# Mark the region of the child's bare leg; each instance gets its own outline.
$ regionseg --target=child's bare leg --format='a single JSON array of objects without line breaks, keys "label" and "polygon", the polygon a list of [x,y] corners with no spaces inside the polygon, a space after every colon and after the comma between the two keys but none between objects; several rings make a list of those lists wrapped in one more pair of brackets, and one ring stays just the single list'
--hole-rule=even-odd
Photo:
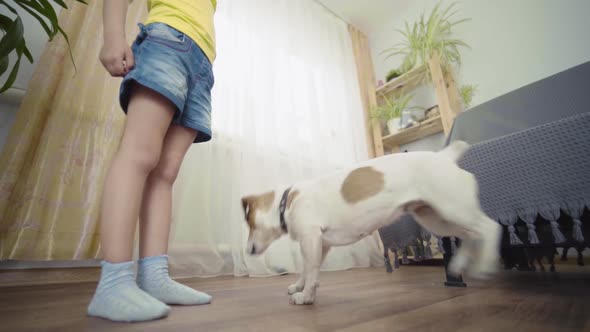
[{"label": "child's bare leg", "polygon": [[150,172],[155,168],[159,161],[165,135],[170,125],[174,110],[174,106],[162,96],[142,86],[136,85],[129,107],[128,116],[123,137],[118,151],[111,165],[104,188],[101,213],[101,249],[105,260],[115,263],[131,260],[133,245],[133,236],[137,221],[146,180]]},{"label": "child's bare leg", "polygon": [[167,254],[172,210],[172,189],[185,155],[198,133],[193,129],[177,125],[171,125],[164,139],[161,156],[157,165],[149,175],[146,184],[143,194],[143,199],[140,212],[140,248],[139,253],[142,258]]},{"label": "child's bare leg", "polygon": [[128,109],[128,116],[122,141],[108,173],[104,188],[101,215],[101,247],[105,261],[103,262],[101,276],[96,292],[87,310],[90,315],[106,318],[117,321],[141,321],[159,318],[168,315],[169,309],[166,305],[145,293],[137,286],[132,262],[131,262],[134,232],[137,221],[143,192],[147,176],[155,167],[159,160],[163,141],[174,112],[174,106],[160,95],[144,87],[135,85]]},{"label": "child's bare leg", "polygon": [[172,124],[165,137],[161,156],[158,164],[148,177],[144,192],[140,215],[140,259],[137,279],[139,287],[156,298],[168,304],[181,304],[188,305],[205,304],[211,302],[211,296],[188,287],[174,281],[168,275],[168,260],[167,253],[172,211],[172,189],[186,152],[193,142],[197,134],[196,130]]}]

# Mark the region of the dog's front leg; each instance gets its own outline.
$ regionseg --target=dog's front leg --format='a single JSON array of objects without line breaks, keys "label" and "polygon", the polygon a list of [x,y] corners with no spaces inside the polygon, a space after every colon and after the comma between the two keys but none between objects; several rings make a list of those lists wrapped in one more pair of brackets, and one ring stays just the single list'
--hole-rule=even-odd
[{"label": "dog's front leg", "polygon": [[288,288],[288,295],[292,295],[303,290],[305,285],[305,279],[306,273],[305,266],[304,264],[303,269],[303,270],[298,280],[293,284],[291,284]]},{"label": "dog's front leg", "polygon": [[292,294],[291,299],[291,304],[313,304],[315,300],[316,290],[319,285],[319,270],[324,256],[320,235],[314,235],[307,235],[301,242],[301,250],[304,264],[303,271],[300,281],[303,280],[304,284],[303,291]]},{"label": "dog's front leg", "polygon": [[[301,272],[301,274],[299,278],[295,283],[290,285],[288,288],[288,294],[290,295],[303,291],[305,284],[306,271],[305,269],[306,267],[304,263],[302,274]],[[322,249],[322,256],[320,264],[321,267],[321,265],[325,259],[325,258],[330,250],[330,246],[323,246]]]}]

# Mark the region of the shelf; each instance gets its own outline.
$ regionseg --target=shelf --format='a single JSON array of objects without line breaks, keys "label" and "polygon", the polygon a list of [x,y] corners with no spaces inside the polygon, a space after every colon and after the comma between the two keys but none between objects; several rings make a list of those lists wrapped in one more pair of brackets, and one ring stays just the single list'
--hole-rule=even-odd
[{"label": "shelf", "polygon": [[441,116],[437,116],[430,119],[425,120],[418,125],[405,129],[403,129],[398,132],[394,134],[383,137],[383,145],[390,148],[397,147],[420,139],[429,136],[439,133],[443,131],[443,126]]},{"label": "shelf", "polygon": [[428,66],[423,65],[409,71],[398,77],[388,82],[382,86],[376,89],[377,96],[385,96],[393,92],[397,92],[404,88],[411,88],[416,87],[423,83],[423,80],[428,70]]},{"label": "shelf", "polygon": [[383,124],[375,119],[372,120],[373,142],[372,146],[376,157],[382,156],[385,152],[392,153],[399,152],[401,146],[444,131],[447,136],[451,129],[454,118],[462,111],[461,98],[452,66],[443,70],[438,53],[434,52],[427,63],[417,67],[381,86],[374,90],[375,95],[369,95],[365,110],[368,116],[371,110],[384,103],[386,98],[396,97],[428,84],[434,89],[440,116],[429,119],[413,127],[403,129],[397,133],[383,137]]}]

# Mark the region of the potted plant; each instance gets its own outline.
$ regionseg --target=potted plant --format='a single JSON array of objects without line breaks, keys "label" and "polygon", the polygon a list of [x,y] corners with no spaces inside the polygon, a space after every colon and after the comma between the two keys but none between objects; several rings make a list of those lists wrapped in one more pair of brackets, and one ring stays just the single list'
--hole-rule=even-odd
[{"label": "potted plant", "polygon": [[[396,56],[403,56],[401,67],[404,73],[427,64],[435,51],[439,54],[443,71],[448,71],[453,64],[460,66],[461,62],[459,47],[469,47],[466,43],[453,37],[453,31],[456,26],[469,20],[467,19],[454,19],[456,12],[454,3],[445,8],[441,8],[441,3],[438,3],[427,17],[424,12],[417,21],[411,24],[406,21],[403,29],[396,30],[402,37],[400,42],[382,52],[388,58]],[[433,90],[426,86],[419,86],[415,89],[416,99],[420,106],[425,109],[431,108],[437,104],[437,99]],[[423,77],[419,78],[423,82],[431,82],[431,75],[430,70],[426,70]]]},{"label": "potted plant", "polygon": [[396,68],[398,69],[393,69],[388,72],[386,76],[386,82],[388,82],[402,75],[403,73],[402,69],[400,68]]},{"label": "potted plant", "polygon": [[[0,14],[0,30],[3,34],[0,40],[0,76],[4,74],[9,68],[9,54],[16,53],[16,59],[6,81],[0,89],[0,94],[11,88],[16,79],[23,54],[31,64],[34,61],[32,55],[27,47],[24,35],[24,28],[22,20],[19,14],[15,8],[20,7],[36,19],[45,31],[50,41],[59,33],[64,37],[69,47],[69,41],[67,35],[59,24],[57,15],[52,5],[52,2],[65,9],[69,9],[63,0],[36,0],[32,1],[18,0],[0,0],[0,4],[9,10],[16,17],[12,18],[4,14]],[[81,3],[87,4],[86,0],[74,0]],[[70,56],[73,63],[73,56],[70,48]]]},{"label": "potted plant", "polygon": [[476,86],[474,85],[462,85],[460,89],[460,94],[463,101],[464,106],[467,110],[471,105],[472,100],[476,90]]},{"label": "potted plant", "polygon": [[422,39],[421,30],[417,21],[411,27],[406,20],[405,25],[405,30],[395,30],[402,35],[402,41],[391,48],[385,50],[381,53],[387,53],[386,59],[398,55],[404,55],[400,68],[405,72],[408,72],[417,66],[419,61],[419,51],[422,47]]},{"label": "potted plant", "polygon": [[456,3],[452,4],[442,11],[438,3],[427,18],[422,14],[419,20],[410,25],[407,21],[403,30],[395,30],[402,35],[402,41],[390,48],[383,51],[387,58],[398,55],[404,56],[401,68],[406,72],[420,65],[426,64],[435,51],[439,53],[443,67],[452,64],[460,65],[461,61],[461,57],[459,51],[459,47],[469,47],[466,43],[461,40],[452,37],[454,27],[469,20],[465,19],[453,20],[456,11],[451,11]]},{"label": "potted plant", "polygon": [[398,132],[400,128],[401,124],[401,117],[404,110],[409,109],[408,106],[409,103],[413,97],[413,95],[402,95],[395,99],[384,97],[384,103],[373,110],[373,117],[379,119],[385,123],[388,130],[389,134],[394,134]]}]

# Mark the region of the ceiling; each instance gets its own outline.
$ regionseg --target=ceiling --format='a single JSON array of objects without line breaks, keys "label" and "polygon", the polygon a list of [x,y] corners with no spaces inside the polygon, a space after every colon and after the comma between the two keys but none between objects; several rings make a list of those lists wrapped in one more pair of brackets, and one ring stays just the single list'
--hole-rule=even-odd
[{"label": "ceiling", "polygon": [[330,10],[335,14],[358,28],[366,34],[370,34],[378,31],[407,8],[412,0],[371,0],[367,1],[357,0],[316,0]]}]

